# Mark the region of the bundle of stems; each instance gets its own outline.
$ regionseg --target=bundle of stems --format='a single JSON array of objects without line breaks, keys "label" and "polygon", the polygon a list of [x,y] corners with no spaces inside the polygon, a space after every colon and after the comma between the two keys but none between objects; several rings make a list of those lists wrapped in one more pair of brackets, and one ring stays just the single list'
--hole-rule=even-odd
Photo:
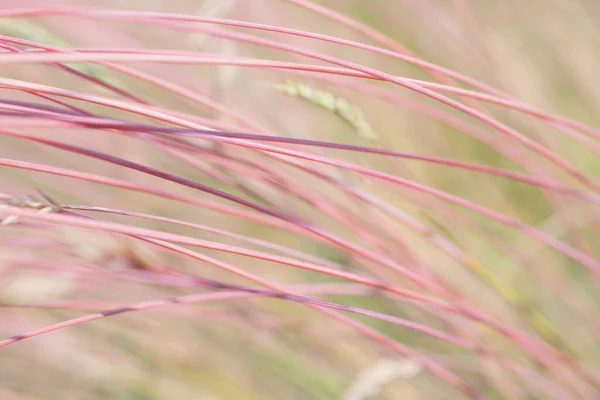
[{"label": "bundle of stems", "polygon": [[[600,182],[600,130],[593,112],[600,104],[590,75],[600,58],[592,52],[598,41],[583,23],[600,8],[583,1],[557,2],[544,11],[549,19],[529,25],[540,6],[499,2],[398,2],[391,11],[386,1],[314,3],[308,0],[203,1],[199,11],[192,1],[174,1],[184,12],[159,10],[132,10],[64,1],[52,2],[0,1],[0,277],[1,352],[0,383],[7,398],[63,398],[65,393],[86,398],[364,399],[368,398],[589,399],[600,396],[600,350],[597,345],[600,269]],[[579,44],[564,67],[564,48],[576,40],[556,37],[555,21],[574,31]],[[382,378],[364,373],[375,365],[386,367]],[[41,384],[30,385],[31,373]]]}]

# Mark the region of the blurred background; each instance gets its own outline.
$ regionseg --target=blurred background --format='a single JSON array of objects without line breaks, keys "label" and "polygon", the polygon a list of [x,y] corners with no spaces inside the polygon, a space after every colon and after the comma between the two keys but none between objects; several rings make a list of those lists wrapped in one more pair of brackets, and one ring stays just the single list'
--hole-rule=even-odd
[{"label": "blurred background", "polygon": [[[0,399],[344,399],[458,399],[466,396],[411,360],[331,317],[297,303],[236,293],[207,291],[150,281],[135,273],[154,265],[225,282],[254,286],[248,280],[195,259],[126,236],[64,226],[55,227],[15,224],[0,227],[0,339],[104,309],[202,292],[196,304],[170,306],[115,316],[58,330],[0,348]],[[469,89],[468,85],[395,58],[325,41],[261,30],[173,21],[150,22],[89,15],[9,15],[23,8],[66,6],[183,14],[260,23],[316,33],[386,48],[372,33],[384,34],[397,51],[472,78],[507,95],[505,99],[588,125],[599,127],[600,3],[591,0],[503,1],[270,0],[0,1],[0,43],[5,54],[32,47],[4,40],[11,37],[65,49],[137,49],[146,52],[184,51],[236,59],[247,58],[326,66],[330,64],[291,52],[294,46],[403,77]],[[546,342],[593,371],[599,367],[597,277],[572,259],[512,227],[408,186],[378,180],[338,167],[294,158],[296,165],[241,147],[199,139],[203,154],[177,151],[138,137],[91,129],[53,127],[22,128],[35,135],[74,144],[159,169],[299,217],[326,232],[372,251],[424,276],[436,276],[490,316]],[[464,161],[526,174],[592,196],[593,190],[526,146],[462,112],[413,91],[388,83],[354,77],[252,66],[153,62],[112,62],[128,70],[90,63],[67,63],[69,72],[51,63],[27,62],[0,65],[0,77],[131,103],[216,129],[333,142]],[[282,251],[264,247],[262,241],[300,253],[286,254],[426,294],[403,275],[310,235],[237,215],[235,210],[248,210],[216,196],[113,164],[3,134],[0,138],[0,157],[98,175],[168,192],[172,198],[3,164],[0,168],[0,192],[6,197],[45,191],[62,204],[101,207],[150,214],[205,226],[201,230],[164,221],[98,212],[81,213],[94,218],[278,254]],[[365,316],[350,317],[441,364],[490,399],[584,398],[598,393],[577,381],[578,372],[565,372],[565,383],[538,366],[504,337],[463,317],[450,316],[341,278],[235,254],[188,246],[198,252],[306,295],[401,317],[491,346],[522,367],[512,369],[442,340]],[[434,163],[316,147],[280,145],[285,148],[361,165],[459,197],[532,227],[598,261],[598,203],[510,179]],[[492,117],[556,154],[592,180],[600,177],[598,137],[546,122],[518,110],[443,91],[438,91]],[[80,108],[95,115],[166,126],[150,117],[90,101],[10,88],[2,81],[1,99]],[[382,200],[403,217],[391,218],[343,186]],[[265,39],[286,46],[283,50],[259,46],[256,42],[223,38],[217,31]],[[254,243],[217,233],[214,228],[249,237]],[[540,389],[554,380],[560,388],[553,395]],[[335,14],[324,15],[306,4],[320,5]],[[124,91],[129,97],[98,85],[100,81]],[[302,169],[309,166],[340,185]],[[335,99],[337,109],[326,106]]]}]

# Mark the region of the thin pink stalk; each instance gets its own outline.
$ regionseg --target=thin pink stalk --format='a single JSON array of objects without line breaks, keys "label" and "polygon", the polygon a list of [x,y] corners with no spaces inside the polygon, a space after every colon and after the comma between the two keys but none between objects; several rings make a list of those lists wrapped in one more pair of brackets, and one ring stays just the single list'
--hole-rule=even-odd
[{"label": "thin pink stalk", "polygon": [[[535,229],[528,225],[510,218],[504,215],[472,202],[436,189],[431,188],[405,179],[392,176],[388,174],[362,167],[353,164],[314,155],[306,155],[298,152],[256,144],[243,143],[243,146],[264,150],[322,163],[332,165],[403,186],[438,197],[464,207],[522,232],[541,242],[546,244],[571,258],[587,268],[593,273],[600,276],[600,263],[588,255]],[[2,130],[3,134],[8,134],[47,144],[53,143],[52,147],[60,145],[56,142],[30,135]],[[271,213],[262,207],[258,207],[242,200],[242,203],[272,216],[280,215]],[[419,276],[407,271],[407,275],[417,282],[424,282]],[[73,146],[61,144],[61,148],[74,150]],[[88,156],[93,154],[86,149]],[[320,231],[310,228],[315,233]],[[133,163],[128,162],[129,165],[133,167]],[[153,174],[159,173],[156,170]],[[211,192],[216,193],[212,188]],[[113,157],[113,161],[117,159]],[[228,195],[224,196],[232,198]]]},{"label": "thin pink stalk", "polygon": [[[394,52],[361,43],[324,35],[282,27],[241,21],[181,14],[173,14],[133,11],[95,10],[74,9],[59,10],[59,14],[89,15],[138,21],[156,20],[165,21],[185,21],[207,23],[269,31],[291,35],[306,37],[352,47],[408,61],[428,71],[433,71],[458,80],[492,94],[498,97],[497,101],[513,103],[513,100],[502,100],[508,96],[497,90],[465,76],[423,61]],[[577,125],[579,129],[583,129],[586,133],[600,137],[600,131],[592,129],[574,121],[568,121]],[[27,11],[26,16],[35,16],[49,14],[55,14],[58,10],[38,10],[32,15]],[[440,97],[436,99],[452,107],[452,100]],[[464,96],[468,93],[475,93],[467,90],[455,89],[457,94]],[[383,75],[373,74],[374,70],[370,72],[362,71],[366,74],[386,80]],[[412,89],[435,99],[431,92],[420,91],[413,87]],[[465,113],[469,108],[474,117],[480,119],[476,114],[483,115],[466,106]],[[446,88],[450,86],[428,83],[433,87]],[[274,42],[257,39],[260,43]],[[355,63],[353,69],[361,71]],[[288,50],[295,52],[293,47],[288,46]],[[412,88],[408,85],[404,85],[394,82],[408,88]],[[322,60],[336,64],[330,60]],[[454,101],[454,105],[461,104]],[[309,55],[304,54],[312,58],[316,58]]]},{"label": "thin pink stalk", "polygon": [[[468,163],[462,163],[458,161],[446,162],[439,158],[434,157],[420,156],[408,155],[404,154],[403,156],[407,158],[422,159],[420,160],[439,162],[449,165],[456,166],[462,168],[467,168],[478,171],[483,172],[490,173],[501,176],[509,177],[513,179],[520,180],[524,181],[522,177],[520,179],[517,174],[510,173],[506,172],[499,172],[495,169],[490,167],[480,166],[474,166]],[[391,155],[395,152],[386,152],[382,150],[378,150],[378,154],[386,154]],[[536,180],[535,178],[531,178],[539,185],[543,185],[540,180]],[[367,151],[366,148],[362,147],[362,151]],[[370,150],[370,152],[375,152],[374,150]],[[76,54],[72,54],[72,56],[76,56]],[[394,153],[398,155],[402,153]],[[282,141],[285,139],[279,139]]]},{"label": "thin pink stalk", "polygon": [[[64,14],[106,16],[116,18],[132,19],[136,21],[157,20],[176,21],[188,21],[226,25],[278,32],[287,34],[303,36],[368,50],[394,57],[401,55],[383,49],[329,36],[275,26],[223,19],[177,14],[169,14],[133,11],[135,12],[109,10],[105,11],[77,9],[59,10],[37,10],[31,15],[31,9],[24,13],[28,16],[37,16],[47,14]],[[320,55],[314,52],[304,51],[304,55],[334,64],[338,64],[399,85],[411,89],[464,112],[494,127],[501,132],[516,138],[536,151],[545,149],[534,146],[537,143],[528,140],[517,132],[471,108],[422,88],[410,83],[410,80],[404,80],[404,84],[397,78],[383,73],[341,60]],[[464,82],[500,97],[497,101],[505,102],[500,98],[505,97],[502,93],[459,74],[457,76],[443,69],[438,70],[435,65],[426,63],[424,68],[444,73],[448,76]],[[278,48],[301,54],[302,50],[291,46],[283,46],[271,41],[256,38],[256,44],[270,45],[268,47]],[[573,121],[569,121],[589,133],[600,137],[600,132]],[[472,91],[456,89],[461,96]],[[438,88],[448,86],[430,83],[428,84]],[[17,10],[11,10],[11,16],[15,12],[19,15]],[[239,35],[233,35],[227,34],[231,37],[242,37]]]},{"label": "thin pink stalk", "polygon": [[[206,97],[146,73],[110,62],[155,62],[175,64],[225,65],[261,68],[352,77],[382,81],[387,81],[383,78],[348,68],[331,67],[308,64],[240,57],[227,57],[217,54],[200,53],[191,51],[155,49],[91,48],[78,48],[62,49],[16,38],[7,37],[0,35],[1,40],[52,50],[54,53],[23,52],[16,58],[12,56],[0,58],[0,63],[35,63],[90,62],[145,80],[186,96],[243,123],[251,129],[265,132],[266,128],[260,128],[240,115],[220,106]],[[562,127],[572,128],[593,138],[600,139],[600,131],[579,122],[546,112],[520,101],[447,85],[398,76],[393,78],[424,88],[457,95],[516,110]],[[566,132],[571,137],[573,132]]]},{"label": "thin pink stalk", "polygon": [[29,135],[22,132],[17,132],[5,130],[0,130],[6,135],[16,136],[66,150],[73,151],[93,157],[102,159],[106,161],[120,165],[181,184],[198,190],[207,192],[222,198],[227,199],[285,221],[289,223],[295,224],[302,228],[320,236],[335,244],[353,252],[361,256],[372,260],[402,272],[403,274],[416,283],[426,288],[430,288],[435,291],[437,290],[436,286],[408,268],[400,267],[394,261],[349,243],[318,228],[277,211],[273,211],[267,208],[243,199],[238,198],[229,194],[186,179],[135,163],[97,152],[38,137],[34,135]]},{"label": "thin pink stalk", "polygon": [[305,37],[352,47],[395,58],[428,70],[437,72],[487,92],[503,96],[503,93],[471,78],[456,72],[419,59],[395,52],[357,42],[315,33],[281,27],[240,21],[181,14],[172,14],[153,12],[89,9],[71,7],[14,9],[0,12],[0,17],[36,17],[54,15],[65,15],[88,16],[139,22],[158,21],[180,21],[207,23],[269,31],[291,35]]},{"label": "thin pink stalk", "polygon": [[287,247],[276,244],[272,242],[251,237],[215,228],[208,226],[156,215],[149,214],[102,207],[73,205],[63,205],[64,210],[97,212],[111,214],[128,216],[173,224],[197,229],[262,247],[305,261],[332,269],[344,269],[340,265],[324,259]]},{"label": "thin pink stalk", "polygon": [[[412,52],[389,37],[374,29],[342,14],[327,8],[305,0],[284,0],[290,3],[309,10],[324,16],[329,19],[338,22],[343,25],[378,42],[387,48],[397,53],[423,61]],[[453,81],[451,77],[436,69],[432,69],[425,65],[420,67],[438,81],[453,87]],[[467,97],[465,103],[475,108],[481,108]],[[500,93],[498,90],[494,89],[494,93]]]},{"label": "thin pink stalk", "polygon": [[[412,90],[439,101],[479,120],[487,124],[501,133],[516,140],[555,164],[567,172],[579,181],[596,191],[600,191],[600,186],[571,166],[568,162],[538,143],[530,139],[509,127],[490,117],[460,103],[438,94],[429,90],[382,72],[343,60],[323,55],[310,51],[290,46],[285,46],[278,43],[265,40],[258,38],[253,38],[251,42],[269,47],[285,50],[316,59],[356,70]],[[21,54],[14,54],[9,57],[17,57]],[[64,54],[56,54],[56,56],[67,56]]]},{"label": "thin pink stalk", "polygon": [[583,369],[565,356],[550,348],[546,348],[533,339],[524,336],[492,321],[486,316],[478,316],[471,311],[460,309],[456,310],[439,301],[398,288],[392,288],[353,274],[331,271],[292,260],[242,249],[232,249],[233,246],[222,245],[178,235],[140,228],[136,228],[108,222],[91,220],[58,214],[42,214],[24,209],[18,209],[4,210],[0,209],[0,214],[11,214],[26,217],[41,222],[53,224],[64,224],[81,228],[96,229],[138,237],[197,259],[216,265],[221,268],[276,290],[281,290],[263,279],[224,263],[176,245],[171,244],[166,241],[203,247],[217,250],[232,251],[237,254],[252,256],[263,259],[276,262],[280,261],[286,264],[300,268],[307,267],[316,272],[322,272],[358,283],[377,288],[416,301],[423,301],[428,304],[448,311],[455,312],[482,322],[488,323],[538,359],[543,360],[548,356],[557,357],[583,373],[589,379],[596,379],[593,374]]},{"label": "thin pink stalk", "polygon": [[[67,223],[69,225],[122,233],[142,237],[164,247],[168,247],[181,253],[191,255],[198,259],[209,260],[210,258],[191,251],[185,248],[173,245],[164,241],[175,238],[180,235],[169,234],[138,228],[133,228],[107,222],[86,220],[81,218],[54,214],[41,214],[21,209],[10,210],[17,215],[28,215],[34,219],[49,222]],[[362,324],[333,310],[310,304],[306,305],[347,324],[352,326],[359,331],[402,354],[415,360],[441,379],[449,383],[453,386],[466,393],[471,393],[470,389],[457,377],[452,373],[429,359],[409,348],[388,338],[377,331]],[[94,320],[129,311],[129,309],[117,309],[98,314],[92,314],[66,321],[0,341],[0,347],[38,335],[69,326]],[[228,265],[228,264],[211,259],[211,263],[245,277],[277,291],[283,292],[283,288],[268,282],[251,274]],[[153,301],[138,305],[137,310],[165,305],[164,301]],[[170,298],[169,304],[179,303],[179,298]],[[182,241],[172,240],[185,244],[193,244],[184,237]],[[111,230],[111,226],[116,229]]]},{"label": "thin pink stalk", "polygon": [[[232,290],[236,292],[246,293],[257,296],[284,300],[321,308],[326,308],[369,317],[377,319],[422,333],[467,349],[472,349],[474,346],[461,339],[454,336],[430,327],[386,314],[313,298],[298,295],[285,292],[277,292],[212,281],[206,281],[206,283],[196,282],[196,286],[205,286],[212,290]],[[35,334],[28,333],[14,336],[13,337],[0,342],[0,347],[44,333],[69,326],[62,323],[54,325],[55,329],[48,327],[35,331]],[[150,308],[161,307],[173,304],[182,304],[186,302],[185,300],[191,297],[197,301],[199,295],[192,295],[190,296],[184,296],[162,300],[152,301]],[[144,306],[140,308],[136,306],[123,306],[99,313],[108,316],[129,312],[143,311],[149,309]],[[87,322],[77,318],[78,323]]]},{"label": "thin pink stalk", "polygon": [[[235,111],[221,105],[213,100],[194,91],[177,85],[173,83],[144,72],[131,68],[108,62],[97,62],[96,64],[100,65],[118,72],[120,72],[164,88],[178,94],[218,112],[227,117],[239,122],[241,125],[260,132],[267,132],[268,130],[249,118]],[[73,49],[65,49],[47,45],[19,38],[14,38],[0,35],[0,40],[19,44],[64,54],[73,54],[77,51]],[[117,94],[125,93],[124,97],[131,99],[132,95],[124,91],[120,90]],[[146,102],[133,97],[133,99],[141,104],[146,104]]]},{"label": "thin pink stalk", "polygon": [[[12,337],[4,340],[0,340],[0,347],[43,334],[65,328],[71,326],[125,313],[130,312],[137,312],[178,304],[186,304],[193,303],[204,300],[205,294],[194,295],[175,297],[163,300],[157,300],[145,302],[78,317],[21,334]],[[323,312],[353,327],[383,344],[386,344],[401,354],[413,359],[444,381],[473,398],[480,399],[484,399],[484,397],[476,395],[460,378],[437,363],[417,352],[386,337],[377,331],[349,318],[330,310],[324,309],[318,306],[312,306]]]},{"label": "thin pink stalk", "polygon": [[[505,332],[506,332],[506,331],[505,330]],[[531,349],[530,348],[530,350],[531,350]]]},{"label": "thin pink stalk", "polygon": [[[421,278],[417,276],[417,280],[418,278],[417,282],[424,282]],[[522,225],[524,224],[520,224],[518,225]],[[411,275],[414,276],[414,274]]]},{"label": "thin pink stalk", "polygon": [[[201,138],[220,137],[239,139],[249,139],[259,141],[319,147],[383,155],[427,162],[458,168],[505,178],[512,180],[530,184],[588,201],[599,202],[599,197],[593,194],[582,193],[567,186],[552,181],[521,174],[488,166],[455,160],[451,160],[440,157],[413,154],[377,148],[342,144],[320,141],[253,134],[246,133],[221,132],[202,130],[188,130],[190,131],[162,128],[156,128],[148,126],[130,124],[112,120],[106,121],[92,117],[66,116],[50,111],[36,110],[40,115],[54,116],[56,120],[66,121],[87,126],[125,130],[137,130],[143,132],[163,132],[186,137],[197,137]],[[27,107],[2,103],[0,99],[0,108],[11,110],[20,110],[27,111]],[[35,127],[36,123],[29,120],[23,120],[28,127]],[[7,126],[19,126],[19,120],[8,122]],[[49,127],[53,124],[42,121],[38,126],[43,125]]]},{"label": "thin pink stalk", "polygon": [[[0,209],[0,214],[5,215],[25,216],[34,220],[56,224],[61,224],[90,229],[100,229],[104,231],[118,233],[150,239],[172,242],[240,255],[275,263],[282,264],[347,280],[380,289],[404,297],[436,306],[446,310],[453,310],[445,302],[402,289],[389,287],[384,284],[356,274],[327,268],[306,262],[262,252],[205,240],[197,239],[185,236],[142,228],[133,227],[105,221],[89,220],[76,217],[54,214],[42,214],[23,209]],[[238,272],[241,277],[246,272]]]}]

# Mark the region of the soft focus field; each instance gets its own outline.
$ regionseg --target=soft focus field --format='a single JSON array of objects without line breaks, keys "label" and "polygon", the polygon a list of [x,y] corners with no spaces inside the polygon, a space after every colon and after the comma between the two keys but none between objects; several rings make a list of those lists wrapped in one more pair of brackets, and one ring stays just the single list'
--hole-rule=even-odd
[{"label": "soft focus field", "polygon": [[600,128],[600,2],[589,0],[508,1],[428,0],[116,0],[30,1],[0,0],[0,265],[0,399],[240,399],[600,399]]}]

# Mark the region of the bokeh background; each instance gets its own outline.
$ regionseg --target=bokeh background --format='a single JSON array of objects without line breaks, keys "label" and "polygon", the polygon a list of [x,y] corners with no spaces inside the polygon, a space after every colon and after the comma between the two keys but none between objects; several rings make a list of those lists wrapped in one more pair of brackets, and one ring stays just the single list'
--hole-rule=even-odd
[{"label": "bokeh background", "polygon": [[[237,294],[208,295],[199,303],[128,313],[59,330],[0,348],[0,399],[345,399],[449,399],[465,397],[414,363],[336,320],[296,303]],[[512,228],[435,197],[328,166],[319,166],[324,173],[385,201],[451,245],[472,262],[470,268],[432,243],[431,236],[419,234],[321,179],[250,150],[207,143],[207,155],[191,163],[139,139],[97,131],[51,128],[32,132],[161,169],[245,198],[259,193],[263,202],[297,215],[327,231],[417,270],[422,264],[440,276],[469,301],[508,324],[563,348],[594,371],[599,366],[597,280],[579,264]],[[414,92],[390,84],[347,77],[238,66],[126,63],[129,67],[215,101],[241,118],[223,113],[146,81],[92,63],[68,65],[142,98],[151,105],[222,123],[242,130],[282,136],[384,148],[402,152],[455,159],[525,173],[585,191],[589,190],[545,159],[473,118]],[[599,126],[600,72],[600,2],[563,0],[531,1],[445,1],[329,0],[314,2],[384,34],[414,56],[481,81],[539,109],[595,127]],[[248,281],[207,264],[120,236],[72,228],[38,229],[14,225],[0,227],[0,334],[7,337],[98,310],[203,291],[148,283],[127,274],[134,259],[224,281],[247,285]],[[359,164],[444,191],[490,208],[546,233],[598,259],[600,255],[597,205],[520,182],[442,165],[331,149],[290,147]],[[158,215],[225,230],[301,251],[341,269],[383,279],[391,285],[420,290],[404,277],[313,238],[199,206],[104,185],[4,166],[0,168],[0,192],[10,196],[44,190],[63,204],[90,205]],[[0,33],[63,48],[165,49],[326,65],[306,57],[191,31],[134,22],[77,16],[13,17],[2,15]],[[322,274],[226,253],[199,249],[204,254],[312,296],[395,315],[443,329],[454,321],[462,335],[491,344],[518,361],[521,354],[488,329],[456,317],[445,319],[408,301],[387,298],[380,292]],[[29,2],[0,0],[1,11],[32,6],[70,5],[185,14],[248,21],[314,32],[379,46],[371,37],[286,0],[158,0]],[[437,339],[370,318],[351,317],[432,358],[453,371],[490,398],[552,398],[534,388],[524,388],[511,372]],[[15,138],[0,136],[0,156],[107,176],[234,208],[230,202],[128,169]],[[564,158],[593,180],[600,177],[597,140],[567,128],[571,136],[552,125],[502,106],[466,100]],[[351,61],[399,76],[436,82],[428,72],[408,63],[350,47],[294,36],[230,27],[218,27],[228,31],[246,33]],[[25,63],[1,65],[0,76],[113,98],[115,94],[48,64]],[[262,248],[217,234],[158,221],[90,212],[96,218],[250,248]],[[332,94],[358,109],[369,128],[368,133],[292,91],[308,89]],[[306,203],[292,188],[282,189],[228,159],[257,157],[328,209]],[[147,123],[151,119],[74,100],[64,101],[100,115]],[[33,101],[32,94],[3,88],[2,99]],[[337,217],[336,210],[348,217],[347,222]]]}]

